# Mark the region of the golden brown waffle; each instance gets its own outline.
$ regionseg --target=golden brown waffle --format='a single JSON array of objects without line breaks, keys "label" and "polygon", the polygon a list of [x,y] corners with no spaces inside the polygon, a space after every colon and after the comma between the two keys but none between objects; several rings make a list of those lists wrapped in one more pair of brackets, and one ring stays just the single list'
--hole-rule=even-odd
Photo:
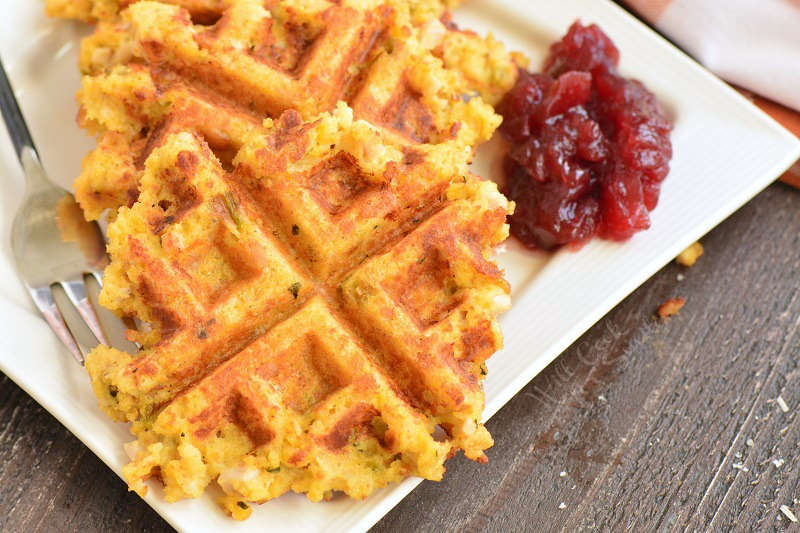
[{"label": "golden brown waffle", "polygon": [[46,0],[45,4],[46,8],[46,13],[50,16],[71,19],[76,19],[88,22],[92,22],[114,18],[118,15],[119,5],[118,0]]},{"label": "golden brown waffle", "polygon": [[[200,132],[215,149],[234,154],[244,136],[265,116],[276,116],[288,109],[296,109],[305,120],[333,107],[339,99],[348,102],[358,117],[392,132],[409,143],[440,143],[454,138],[470,148],[489,138],[501,120],[481,98],[461,98],[465,90],[463,78],[455,69],[446,69],[431,52],[442,36],[407,24],[409,15],[399,2],[366,1],[361,4],[314,2],[301,9],[292,2],[268,2],[268,8],[259,0],[228,0],[211,26],[194,21],[190,12],[174,5],[144,1],[133,4],[120,19],[102,23],[82,45],[81,68],[86,75],[79,96],[81,125],[100,135],[98,151],[88,157],[76,185],[77,197],[89,218],[96,218],[106,209],[130,204],[135,198],[141,165],[167,124]],[[122,159],[121,167],[109,163]]]},{"label": "golden brown waffle", "polygon": [[490,137],[500,119],[474,92],[492,99],[517,71],[502,48],[439,21],[446,2],[394,0],[184,0],[172,2],[48,1],[49,9],[101,23],[81,48],[80,124],[98,136],[98,148],[86,157],[76,194],[89,219],[110,208],[109,251],[113,261],[106,271],[101,302],[121,315],[139,319],[146,327],[130,335],[145,348],[136,356],[100,346],[86,360],[100,406],[115,419],[130,421],[137,440],[126,447],[132,461],[123,471],[132,489],[143,493],[147,477],[159,476],[169,501],[200,495],[215,480],[225,493],[222,504],[238,519],[249,515],[248,502],[261,502],[293,489],[317,501],[339,491],[360,499],[383,485],[414,475],[440,480],[444,461],[459,450],[481,462],[492,440],[482,424],[484,362],[502,343],[495,316],[509,305],[508,285],[489,257],[491,248],[507,236],[505,218],[511,207],[494,185],[470,175],[466,167],[476,144]]},{"label": "golden brown waffle", "polygon": [[87,129],[98,133],[98,147],[87,155],[83,163],[83,170],[76,182],[76,195],[87,218],[97,220],[106,209],[116,210],[121,205],[132,205],[139,193],[139,179],[144,170],[144,162],[151,151],[160,144],[167,133],[177,131],[194,131],[201,135],[212,147],[224,165],[229,166],[234,156],[248,134],[261,126],[261,118],[250,110],[202,88],[190,86],[169,73],[162,73],[154,80],[152,70],[137,63],[117,67],[106,73],[85,77],[78,97],[82,104],[78,121]]},{"label": "golden brown waffle", "polygon": [[529,61],[519,52],[508,52],[503,44],[494,38],[491,33],[484,38],[470,30],[461,29],[452,21],[449,13],[445,13],[440,19],[432,19],[426,22],[423,31],[431,42],[436,43],[432,51],[442,62],[445,68],[453,73],[458,77],[462,90],[480,95],[483,100],[493,106],[497,104],[516,82],[519,66],[525,68]]},{"label": "golden brown waffle", "polygon": [[[93,22],[115,19],[121,10],[139,0],[46,0],[46,10],[49,16]],[[416,23],[439,17],[444,13],[445,9],[455,7],[461,0],[390,0],[391,3],[408,10],[411,20]],[[200,21],[213,21],[223,9],[230,4],[231,0],[159,0],[164,3],[176,5],[184,8],[191,13],[193,19]],[[329,4],[329,0],[318,0],[316,5]],[[301,1],[294,0],[289,4],[302,5]]]},{"label": "golden brown waffle", "polygon": [[509,305],[509,286],[490,258],[491,248],[507,237],[506,215],[512,207],[493,185],[467,173],[468,150],[453,140],[437,144],[407,144],[392,133],[353,117],[353,111],[342,103],[334,110],[306,123],[293,110],[251,134],[233,162],[234,170],[226,170],[200,135],[187,131],[168,132],[146,158],[138,202],[123,208],[109,228],[111,264],[106,273],[101,301],[113,310],[151,323],[152,333],[139,339],[150,346],[135,356],[101,346],[87,357],[87,368],[102,408],[115,419],[131,421],[138,440],[127,447],[132,460],[123,472],[132,489],[143,493],[148,476],[160,476],[168,500],[198,496],[215,479],[226,495],[222,503],[238,519],[249,515],[248,502],[261,502],[293,489],[315,500],[331,497],[336,490],[360,499],[382,485],[413,475],[440,480],[444,461],[458,450],[481,462],[493,441],[481,423],[483,362],[502,344],[495,316]]},{"label": "golden brown waffle", "polygon": [[[439,43],[433,51],[444,63],[446,67],[460,75],[466,89],[478,92],[486,102],[495,105],[506,91],[513,85],[517,72],[515,63],[525,66],[526,61],[518,54],[509,54],[501,43],[489,35],[483,39],[473,32],[459,29],[452,21],[448,9],[458,5],[459,0],[385,0],[386,5],[402,12],[401,18],[426,33],[431,46]],[[74,18],[91,22],[118,20],[120,10],[132,4],[136,0],[46,0],[48,15],[66,18]],[[188,11],[192,20],[199,24],[211,25],[233,2],[229,0],[158,0],[163,3],[182,7]],[[278,2],[271,1],[266,4],[279,5],[295,11],[303,11],[303,4],[294,0],[282,0]],[[319,12],[334,2],[320,0],[316,5]]]}]

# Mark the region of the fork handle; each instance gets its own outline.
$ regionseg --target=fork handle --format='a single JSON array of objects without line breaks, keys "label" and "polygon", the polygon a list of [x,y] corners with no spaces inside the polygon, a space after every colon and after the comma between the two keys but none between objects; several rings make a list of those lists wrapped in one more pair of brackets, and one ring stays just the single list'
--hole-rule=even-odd
[{"label": "fork handle", "polygon": [[14,94],[4,67],[0,59],[0,109],[17,155],[21,162],[23,161],[23,151],[26,146],[36,153],[36,148],[29,131]]}]

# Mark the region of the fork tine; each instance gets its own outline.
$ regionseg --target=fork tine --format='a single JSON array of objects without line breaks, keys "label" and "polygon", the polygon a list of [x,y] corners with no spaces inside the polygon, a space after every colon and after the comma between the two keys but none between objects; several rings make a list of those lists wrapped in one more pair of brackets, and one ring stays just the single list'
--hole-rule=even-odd
[{"label": "fork tine", "polygon": [[57,336],[68,349],[80,364],[84,365],[84,357],[75,341],[55,303],[52,292],[49,286],[30,289],[29,291],[36,305],[50,326]]},{"label": "fork tine", "polygon": [[93,307],[88,298],[84,281],[83,276],[81,276],[65,280],[60,282],[68,297],[99,342],[107,346],[110,344],[102,328],[101,324]]},{"label": "fork tine", "polygon": [[100,287],[102,287],[103,281],[102,276],[103,276],[102,272],[95,270],[91,270],[89,273],[97,282]]}]

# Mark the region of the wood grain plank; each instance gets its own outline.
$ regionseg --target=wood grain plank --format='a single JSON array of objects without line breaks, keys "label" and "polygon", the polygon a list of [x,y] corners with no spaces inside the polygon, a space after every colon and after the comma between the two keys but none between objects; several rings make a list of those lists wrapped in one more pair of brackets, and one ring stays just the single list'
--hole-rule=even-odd
[{"label": "wood grain plank", "polygon": [[0,531],[8,532],[59,531],[131,531],[154,532],[171,531],[170,527],[136,495],[128,492],[123,482],[89,450],[50,415],[4,375],[0,374]]},{"label": "wood grain plank", "polygon": [[[751,477],[746,461],[746,444],[757,410],[769,395],[765,391],[779,375],[786,375],[786,365],[796,365],[798,300],[796,284],[790,282],[797,271],[797,256],[790,251],[798,249],[797,212],[786,211],[766,227],[762,222],[770,209],[769,205],[759,203],[748,207],[736,219],[747,218],[738,225],[736,234],[747,246],[726,247],[721,254],[711,254],[696,272],[705,288],[701,309],[687,305],[692,322],[703,326],[686,325],[686,331],[699,340],[694,346],[686,346],[679,338],[673,347],[680,360],[680,371],[666,376],[671,394],[659,399],[660,405],[657,415],[649,420],[624,463],[606,483],[606,487],[620,487],[614,506],[605,497],[594,500],[581,518],[581,526],[602,523],[614,527],[640,527],[650,525],[701,530],[712,526],[747,494],[742,484]],[[788,205],[797,198],[796,194],[767,194],[772,201]],[[707,250],[715,251],[717,235],[713,235],[706,243]],[[770,257],[770,262],[751,259]],[[648,485],[659,490],[640,490]],[[775,250],[785,250],[790,253],[775,254]],[[774,191],[785,193],[784,186]],[[792,350],[795,357],[785,357]]]}]

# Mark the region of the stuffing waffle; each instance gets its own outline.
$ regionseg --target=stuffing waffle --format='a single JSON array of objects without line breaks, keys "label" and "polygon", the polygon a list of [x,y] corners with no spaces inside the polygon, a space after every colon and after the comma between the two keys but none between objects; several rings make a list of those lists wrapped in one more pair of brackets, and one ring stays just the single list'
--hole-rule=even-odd
[{"label": "stuffing waffle", "polygon": [[122,207],[108,229],[111,263],[106,271],[101,301],[114,311],[147,321],[153,329],[137,339],[146,346],[135,356],[101,345],[88,356],[86,366],[101,407],[116,420],[130,421],[137,440],[126,447],[132,461],[122,471],[131,488],[143,494],[147,478],[156,475],[163,481],[167,500],[198,496],[215,480],[225,494],[221,502],[235,518],[247,518],[251,502],[263,502],[290,490],[306,493],[311,500],[329,499],[337,490],[360,499],[379,487],[411,475],[440,480],[444,461],[458,450],[481,462],[493,440],[482,424],[484,361],[502,345],[496,316],[510,305],[508,283],[490,258],[492,247],[507,237],[506,215],[513,208],[493,184],[468,173],[469,149],[454,139],[438,143],[406,143],[392,131],[362,120],[342,102],[333,110],[306,122],[293,110],[249,133],[228,169],[201,135],[191,130],[165,130],[143,164],[139,196],[131,207]]},{"label": "stuffing waffle", "polygon": [[490,257],[492,247],[507,237],[506,216],[513,207],[492,185],[468,172],[475,146],[490,137],[501,121],[490,106],[515,81],[516,67],[500,43],[454,27],[445,11],[453,2],[437,0],[177,0],[173,1],[47,0],[49,13],[95,22],[97,30],[82,43],[79,124],[98,137],[98,147],[85,158],[75,193],[88,219],[109,213],[109,264],[100,302],[121,316],[137,318],[142,327],[128,335],[143,348],[135,356],[101,345],[87,357],[87,369],[101,406],[114,419],[131,422],[136,440],[125,447],[132,461],[122,471],[131,488],[143,495],[148,477],[160,477],[168,500],[199,496],[211,482],[222,488],[222,504],[236,518],[247,518],[251,502],[263,502],[292,489],[318,502],[340,491],[357,498],[411,475],[440,480],[446,459],[461,449],[472,460],[483,461],[492,439],[482,424],[484,361],[502,345],[496,316],[510,305],[508,284]]},{"label": "stuffing waffle", "polygon": [[[358,116],[412,143],[435,143],[456,139],[471,148],[490,137],[501,120],[481,97],[465,98],[464,93],[478,93],[492,102],[514,82],[517,70],[504,48],[490,37],[485,40],[433,18],[414,26],[426,9],[412,10],[401,1],[328,2],[300,3],[295,1],[227,0],[223,2],[202,2],[205,7],[198,12],[198,2],[181,2],[177,5],[144,1],[134,3],[120,15],[101,22],[93,35],[83,41],[80,64],[84,77],[80,100],[79,124],[98,135],[98,148],[87,156],[82,173],[76,183],[76,197],[89,218],[97,219],[104,211],[134,202],[144,159],[162,134],[173,127],[199,131],[227,165],[248,133],[259,126],[261,120],[294,108],[305,120],[332,108],[339,99],[347,102]],[[436,15],[438,3],[427,8]],[[211,17],[211,4],[218,6]]]},{"label": "stuffing waffle", "polygon": [[[81,20],[92,23],[117,18],[121,10],[139,0],[45,0],[46,10],[48,15],[56,17]],[[409,13],[412,22],[419,23],[442,16],[446,9],[455,7],[461,0],[388,0],[394,5],[401,7]],[[231,4],[233,0],[159,0],[165,3],[176,5],[184,8],[189,11],[195,20],[207,22],[215,20],[221,11]],[[316,5],[325,6],[330,4],[331,0],[317,0]],[[299,1],[293,1],[294,5],[302,5]]]}]

